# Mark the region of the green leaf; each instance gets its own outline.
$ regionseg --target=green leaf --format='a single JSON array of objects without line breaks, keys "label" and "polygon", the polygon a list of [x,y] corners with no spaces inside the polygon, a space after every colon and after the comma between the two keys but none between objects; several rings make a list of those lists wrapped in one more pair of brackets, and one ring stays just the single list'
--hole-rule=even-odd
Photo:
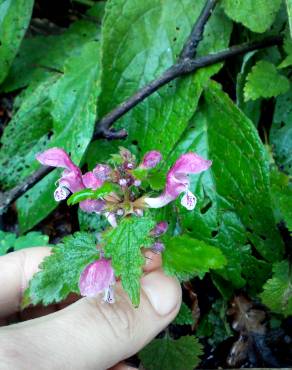
[{"label": "green leaf", "polygon": [[193,370],[199,364],[200,360],[199,358],[202,354],[202,346],[194,336],[184,336],[175,341],[167,336],[162,339],[155,339],[149,344],[139,353],[139,357],[141,360],[144,367],[148,370]]},{"label": "green leaf", "polygon": [[211,308],[209,312],[201,318],[199,326],[196,332],[196,334],[199,338],[203,337],[208,337],[208,343],[213,347],[217,345],[233,335],[233,333],[227,320],[226,314],[227,308],[228,310],[227,304],[225,300],[219,298],[213,303]]},{"label": "green leaf", "polygon": [[[102,117],[112,109],[148,82],[157,77],[177,60],[180,51],[205,3],[205,0],[148,0],[144,1],[132,0],[112,0],[107,2],[106,11],[102,32],[102,73],[101,80],[102,94],[98,109],[98,116]],[[144,154],[148,150],[158,149],[165,155],[171,150],[175,142],[179,139],[195,109],[202,90],[203,85],[211,75],[219,71],[220,64],[200,70],[196,74],[173,81],[148,98],[119,120],[115,127],[126,127],[129,136],[123,145],[129,147],[130,143],[135,143]],[[211,17],[206,27],[203,39],[199,46],[198,55],[204,55],[227,47],[231,30],[231,23],[218,7]],[[176,14],[170,18],[169,14]]]},{"label": "green leaf", "polygon": [[0,3],[0,83],[3,81],[7,74],[11,64],[17,52],[30,20],[34,1],[32,0],[2,0]]},{"label": "green leaf", "polygon": [[[52,130],[53,134],[46,146],[55,146],[60,147],[70,153],[73,161],[78,165],[91,139],[95,123],[95,118],[97,98],[100,91],[98,82],[99,78],[98,60],[99,56],[99,48],[97,42],[89,42],[84,47],[80,56],[69,58],[65,67],[65,72],[51,88],[48,92],[50,101],[52,105],[50,113],[53,124]],[[56,174],[47,176],[17,201],[17,207],[19,214],[19,221],[22,232],[28,230],[45,217],[55,208],[57,204],[53,199],[53,192],[54,184],[58,178]],[[36,162],[31,159],[31,169],[36,166]],[[81,74],[84,78],[79,78]],[[2,150],[6,150],[3,145]],[[15,136],[19,138],[16,132]],[[24,136],[21,140],[25,140]],[[11,176],[15,176],[11,172]]]},{"label": "green leaf", "polygon": [[220,269],[226,264],[226,260],[220,249],[206,244],[205,242],[191,238],[187,236],[179,236],[175,237],[164,238],[164,241],[166,248],[162,256],[163,260],[163,267],[166,272],[172,275],[176,275],[180,280],[186,280],[196,275],[202,276],[211,269]]},{"label": "green leaf", "polygon": [[173,320],[172,324],[177,325],[192,325],[194,324],[194,320],[192,314],[192,312],[188,306],[183,302],[182,302],[179,313],[178,314],[174,321]]},{"label": "green leaf", "polygon": [[286,4],[288,17],[290,32],[290,36],[292,39],[292,0],[285,0]]},{"label": "green leaf", "polygon": [[101,214],[84,212],[79,207],[78,212],[78,218],[80,230],[83,231],[94,233],[100,233],[110,226],[105,216]]},{"label": "green leaf", "polygon": [[14,249],[17,250],[33,247],[40,246],[47,246],[49,243],[49,237],[46,235],[33,231],[35,232],[30,232],[23,236],[20,236],[16,241],[14,245]]},{"label": "green leaf", "polygon": [[284,261],[273,264],[273,277],[267,281],[263,288],[264,290],[260,296],[264,304],[270,308],[273,312],[281,314],[286,317],[292,315],[292,277],[291,266],[288,260],[284,260]]},{"label": "green leaf", "polygon": [[278,72],[276,67],[272,63],[262,60],[257,63],[252,69],[250,73],[248,74],[246,84],[244,88],[244,96],[246,101],[251,100],[255,100],[261,97],[266,98],[277,96],[284,93],[288,91],[290,85],[289,80]]},{"label": "green leaf", "polygon": [[90,199],[97,199],[102,198],[107,195],[114,191],[117,187],[120,188],[113,183],[109,183],[105,182],[101,187],[96,189],[97,190],[89,189],[84,189],[79,191],[75,193],[70,196],[67,202],[68,205],[73,205],[85,200]]},{"label": "green leaf", "polygon": [[[179,225],[182,233],[186,233],[196,239],[202,240],[206,243],[220,248],[227,259],[227,264],[225,268],[217,271],[224,279],[228,280],[236,287],[243,286],[248,280],[254,289],[260,290],[264,281],[268,278],[270,266],[266,261],[275,261],[281,259],[283,251],[283,245],[273,215],[270,193],[269,170],[269,163],[265,149],[252,122],[240,111],[224,92],[219,89],[217,84],[211,82],[206,88],[200,110],[190,122],[190,127],[167,160],[171,164],[182,154],[192,150],[200,155],[213,161],[212,167],[202,174],[191,176],[191,189],[196,195],[198,199],[196,208],[192,211],[188,211],[177,203],[175,209],[178,214]],[[252,252],[254,247],[263,259],[255,258]]]},{"label": "green leaf", "polygon": [[241,23],[252,31],[255,32],[262,33],[269,29],[273,23],[281,5],[281,0],[223,0],[222,4],[227,15],[232,19],[237,22]]},{"label": "green leaf", "polygon": [[52,254],[44,259],[40,266],[40,271],[36,273],[30,282],[29,286],[25,293],[24,302],[24,306],[31,303],[35,305],[39,303],[46,305],[64,300],[70,292],[79,293],[78,283],[81,273],[87,265],[98,259],[98,252],[96,248],[96,241],[93,235],[82,232],[78,232],[73,235],[64,238],[62,243],[57,245],[52,248]]},{"label": "green leaf", "polygon": [[284,95],[279,96],[276,100],[275,110],[273,120],[272,126],[270,132],[270,143],[271,143],[276,162],[281,170],[285,171],[287,174],[292,175],[292,89],[290,88],[289,92]]},{"label": "green leaf", "polygon": [[24,39],[20,47],[18,54],[13,63],[7,77],[1,86],[1,90],[5,92],[13,91],[24,87],[33,81],[43,80],[52,73],[63,73],[66,61],[69,57],[81,55],[84,44],[94,40],[98,40],[100,36],[100,27],[97,27],[97,22],[99,22],[103,13],[99,3],[94,6],[95,11],[96,22],[84,20],[80,20],[73,23],[60,35],[41,36],[29,37]]},{"label": "green leaf", "polygon": [[292,233],[292,185],[289,181],[289,177],[283,173],[276,170],[271,171],[271,191],[274,208],[274,211],[277,222],[284,221],[289,231]]},{"label": "green leaf", "polygon": [[104,248],[107,257],[112,258],[112,265],[115,271],[115,275],[121,278],[122,286],[129,296],[135,306],[139,306],[140,296],[140,279],[142,275],[142,267],[145,262],[144,258],[140,250],[143,247],[147,247],[151,244],[152,240],[149,235],[149,233],[156,223],[147,216],[139,218],[135,216],[131,216],[123,219],[116,228],[110,230],[103,234]]},{"label": "green leaf", "polygon": [[6,232],[0,230],[0,256],[5,255],[8,251],[9,249],[13,247],[16,240],[16,236],[14,233]]}]

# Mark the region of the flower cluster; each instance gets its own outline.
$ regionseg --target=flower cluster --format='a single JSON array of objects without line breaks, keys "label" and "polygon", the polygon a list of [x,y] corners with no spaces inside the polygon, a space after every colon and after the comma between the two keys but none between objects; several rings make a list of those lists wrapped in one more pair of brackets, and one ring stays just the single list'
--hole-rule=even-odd
[{"label": "flower cluster", "polygon": [[[190,211],[196,206],[196,197],[190,190],[189,174],[197,174],[208,169],[212,162],[203,158],[192,152],[182,155],[175,163],[167,173],[165,188],[161,195],[154,197],[150,197],[146,194],[148,173],[162,161],[162,154],[157,151],[151,151],[145,154],[141,162],[137,164],[135,158],[127,149],[121,148],[119,154],[112,157],[108,164],[97,164],[93,170],[83,174],[78,166],[73,163],[69,156],[62,148],[51,148],[37,155],[37,159],[41,164],[65,169],[57,183],[57,187],[54,193],[55,201],[65,200],[70,194],[79,193],[86,189],[96,190],[101,189],[106,184],[111,184],[111,190],[99,196],[90,196],[78,204],[83,211],[104,214],[112,227],[116,227],[118,218],[134,214],[141,217],[146,208],[160,208],[175,200],[182,194],[181,205]],[[113,289],[115,278],[110,260],[104,258],[102,251],[100,251],[100,259],[87,266],[81,275],[79,283],[80,293],[85,296],[93,296],[103,292],[105,302],[114,302]],[[164,245],[159,240],[159,236],[166,232],[168,225],[164,221],[157,224],[150,234],[157,239],[151,249],[158,254],[164,251]]]}]

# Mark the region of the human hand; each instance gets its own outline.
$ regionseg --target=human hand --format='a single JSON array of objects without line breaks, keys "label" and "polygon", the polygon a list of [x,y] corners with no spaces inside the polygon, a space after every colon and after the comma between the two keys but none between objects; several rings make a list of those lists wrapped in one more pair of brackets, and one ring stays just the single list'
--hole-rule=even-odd
[{"label": "human hand", "polygon": [[[134,308],[118,282],[116,286],[116,303],[111,305],[103,302],[100,297],[94,298],[83,298],[72,304],[60,310],[39,318],[0,328],[0,347],[1,369],[29,369],[33,370],[74,369],[107,369],[117,364],[114,368],[116,370],[131,369],[119,362],[135,354],[149,342],[174,319],[179,309],[181,301],[181,289],[176,279],[166,276],[159,267],[161,263],[160,257],[147,250],[148,263],[144,269],[145,274],[141,282],[141,300],[139,308]],[[0,317],[5,317],[19,310],[22,295],[31,277],[37,270],[42,259],[50,253],[50,248],[44,247],[39,247],[11,253],[0,258]],[[54,311],[55,307],[48,307],[46,313]]]}]

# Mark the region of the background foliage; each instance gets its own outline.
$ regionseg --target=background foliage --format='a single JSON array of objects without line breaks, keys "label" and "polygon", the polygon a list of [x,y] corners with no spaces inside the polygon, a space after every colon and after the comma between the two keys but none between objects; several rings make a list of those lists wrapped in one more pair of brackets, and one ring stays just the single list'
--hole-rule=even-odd
[{"label": "background foliage", "polygon": [[[112,257],[114,267],[122,277],[129,265],[130,273],[122,283],[136,305],[139,301],[139,279],[143,262],[140,251],[141,242],[147,244],[151,241],[143,239],[140,228],[151,230],[154,224],[152,217],[169,221],[171,231],[164,241],[167,247],[163,259],[165,270],[183,280],[193,278],[192,284],[214,292],[202,300],[202,316],[199,323],[194,317],[194,305],[187,299],[173,328],[180,326],[196,328],[203,344],[215,347],[232,336],[242,335],[231,329],[226,315],[229,299],[238,295],[239,290],[256,302],[261,302],[280,323],[292,313],[291,233],[292,227],[291,175],[292,171],[292,90],[291,86],[292,64],[292,2],[288,0],[221,0],[206,26],[198,51],[198,56],[214,53],[231,45],[275,34],[283,36],[284,44],[261,51],[254,51],[230,61],[207,67],[169,83],[118,120],[114,127],[127,129],[128,137],[123,141],[91,140],[96,121],[176,62],[181,49],[206,0],[142,0],[72,1],[75,14],[64,21],[53,20],[54,26],[47,21],[40,29],[34,26],[39,1],[0,0],[0,92],[2,98],[14,100],[10,118],[1,120],[0,181],[2,190],[10,189],[21,182],[39,167],[34,155],[48,147],[59,146],[66,150],[76,164],[92,169],[96,163],[107,160],[121,145],[130,149],[140,158],[148,150],[160,150],[165,160],[151,176],[152,189],[159,190],[164,187],[166,171],[179,156],[190,150],[214,161],[210,170],[191,179],[191,188],[198,197],[197,207],[189,213],[178,202],[168,206],[156,216],[151,215],[143,221],[124,221],[120,228],[106,233],[106,253]],[[42,272],[30,287],[35,303],[42,301],[48,303],[62,299],[71,291],[78,292],[77,279],[84,264],[94,261],[95,246],[90,233],[102,231],[106,226],[99,216],[88,216],[79,211],[79,226],[82,232],[65,238],[63,242],[54,247],[55,269],[60,273],[53,282]],[[21,236],[0,230],[0,255],[29,246],[48,244],[48,237],[36,231],[38,226],[58,205],[52,196],[59,173],[56,169],[24,194],[16,203],[19,231]],[[147,369],[159,369],[152,364],[160,357],[161,369],[190,369],[199,364],[202,349],[195,336],[172,335],[171,329],[163,338],[158,338],[140,353],[140,358]],[[83,251],[75,257],[76,263],[70,271],[66,267],[76,245]],[[126,261],[120,258],[121,253],[132,257]],[[131,243],[123,239],[123,235],[131,235]],[[3,229],[9,231],[4,218]]]}]

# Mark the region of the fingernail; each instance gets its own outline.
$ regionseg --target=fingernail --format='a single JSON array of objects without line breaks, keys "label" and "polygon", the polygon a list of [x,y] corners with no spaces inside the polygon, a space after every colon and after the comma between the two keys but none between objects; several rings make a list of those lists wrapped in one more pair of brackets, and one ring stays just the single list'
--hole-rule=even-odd
[{"label": "fingernail", "polygon": [[180,303],[181,297],[181,290],[178,282],[176,279],[169,277],[165,275],[160,271],[155,271],[150,273],[142,278],[142,287],[154,309],[157,313],[162,316],[166,316],[172,312]]}]

